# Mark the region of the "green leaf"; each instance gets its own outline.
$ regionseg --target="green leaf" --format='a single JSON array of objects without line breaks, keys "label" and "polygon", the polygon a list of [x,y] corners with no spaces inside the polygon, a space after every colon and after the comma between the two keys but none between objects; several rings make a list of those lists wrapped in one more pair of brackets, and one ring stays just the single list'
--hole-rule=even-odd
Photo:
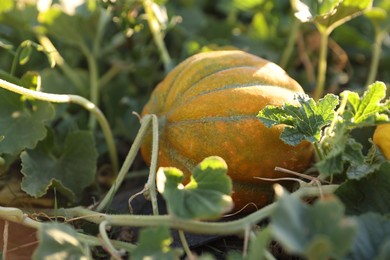
[{"label": "green leaf", "polygon": [[388,32],[390,29],[390,5],[389,1],[385,0],[376,0],[374,4],[374,7],[369,10],[365,12],[365,16],[371,21],[378,32]]},{"label": "green leaf", "polygon": [[30,195],[34,197],[40,197],[46,194],[49,187],[53,186],[60,191],[70,199],[74,200],[80,197],[82,191],[94,181],[94,177],[96,172],[97,154],[93,135],[89,132],[85,131],[79,131],[69,134],[66,138],[62,149],[57,153],[55,149],[53,141],[48,138],[42,142],[33,150],[27,150],[21,154],[22,166],[21,172],[24,176],[22,183],[22,189]]},{"label": "green leaf", "polygon": [[364,162],[352,165],[348,168],[346,173],[348,178],[348,179],[355,180],[359,180],[380,169],[381,166],[386,160],[374,144],[370,149],[368,153],[364,158]]},{"label": "green leaf", "polygon": [[39,90],[41,86],[40,87],[41,82],[40,75],[38,72],[32,71],[28,71],[22,76],[21,81],[21,83],[23,87],[35,90]]},{"label": "green leaf", "polygon": [[1,37],[0,38],[0,48],[4,48],[3,49],[11,51],[14,47],[12,43],[6,39],[5,39]]},{"label": "green leaf", "polygon": [[386,113],[390,108],[390,103],[388,99],[384,102],[380,102],[386,97],[386,85],[382,82],[376,82],[371,84],[361,97],[356,93],[349,91],[345,91],[340,95],[343,99],[347,94],[347,110],[344,114],[344,118],[350,121],[350,123],[357,126],[372,125],[379,122],[388,121],[389,119]]},{"label": "green leaf", "polygon": [[[39,141],[45,138],[46,134],[45,124],[54,117],[54,108],[50,103],[38,101],[27,101],[31,103],[25,103],[20,95],[12,93],[6,90],[0,89],[0,133],[4,136],[4,140],[0,144],[0,153],[11,154],[18,154],[24,149],[28,148],[30,149],[34,148]],[[31,105],[28,108],[27,104]]]},{"label": "green leaf", "polygon": [[45,223],[41,224],[41,228],[39,230],[38,235],[40,243],[38,247],[34,253],[32,257],[33,260],[48,259],[76,259],[85,260],[89,259],[87,251],[87,247],[80,242],[77,238],[77,233],[70,225],[61,223],[57,223]]},{"label": "green leaf", "polygon": [[21,50],[18,58],[19,60],[19,64],[21,65],[25,65],[29,60],[32,52],[32,48],[31,43],[28,39],[21,44]]},{"label": "green leaf", "polygon": [[284,142],[290,145],[297,145],[304,139],[310,142],[318,142],[321,137],[321,132],[323,127],[331,123],[335,115],[334,109],[338,104],[338,97],[332,94],[327,94],[324,98],[319,100],[317,103],[306,95],[299,94],[295,98],[299,104],[298,106],[288,104],[284,104],[283,107],[267,106],[256,115],[260,120],[263,123],[268,127],[279,124],[285,124],[286,126],[280,137]]},{"label": "green leaf", "polygon": [[271,216],[271,227],[274,238],[288,251],[305,257],[309,259],[338,259],[347,254],[352,245],[356,230],[356,222],[351,218],[344,217],[344,209],[342,203],[338,200],[334,198],[329,198],[325,200],[320,200],[311,206],[305,204],[298,199],[290,195],[285,192],[277,202],[276,207]]},{"label": "green leaf", "polygon": [[6,12],[12,9],[13,9],[14,5],[14,0],[2,0],[0,7],[0,14],[4,12]]},{"label": "green leaf", "polygon": [[79,2],[65,1],[61,1],[61,5],[54,5],[46,11],[39,14],[38,20],[44,27],[47,32],[64,42],[70,44],[77,46],[85,45],[86,47],[87,42],[93,41],[97,32],[98,20],[101,13],[100,9],[96,8],[96,5],[91,5],[92,1]]},{"label": "green leaf", "polygon": [[388,161],[383,163],[380,168],[366,177],[359,180],[349,180],[339,186],[335,193],[341,200],[344,204],[346,208],[346,212],[349,214],[359,214],[372,211],[384,214],[390,214],[390,180],[389,176],[390,168],[390,162]]},{"label": "green leaf", "polygon": [[132,259],[138,260],[149,259],[161,259],[165,260],[180,259],[180,255],[179,252],[171,249],[170,246],[173,241],[170,232],[168,228],[163,226],[155,227],[142,229],[140,232],[139,242],[137,247],[132,253]]},{"label": "green leaf", "polygon": [[376,213],[367,213],[356,217],[358,226],[357,233],[352,249],[348,255],[345,259],[390,259],[390,252],[388,251],[390,244],[390,218],[380,215]]},{"label": "green leaf", "polygon": [[216,156],[212,156],[205,159],[193,170],[190,182],[185,186],[181,183],[184,175],[181,171],[175,168],[168,167],[164,168],[160,168],[157,174],[157,185],[158,191],[162,194],[166,201],[169,212],[177,217],[187,219],[208,219],[217,218],[232,208],[233,204],[232,200],[230,196],[232,191],[232,184],[231,180],[227,174],[227,166],[225,162],[222,158]]},{"label": "green leaf", "polygon": [[266,228],[256,233],[256,236],[250,241],[248,254],[246,258],[244,259],[251,260],[265,259],[265,255],[269,247],[269,245],[272,239],[272,233],[270,228]]},{"label": "green leaf", "polygon": [[295,16],[302,22],[314,22],[318,26],[320,30],[326,30],[330,32],[337,27],[357,16],[362,14],[366,9],[370,8],[372,4],[372,0],[326,0],[322,1],[302,0],[292,0],[292,5],[295,11]]}]

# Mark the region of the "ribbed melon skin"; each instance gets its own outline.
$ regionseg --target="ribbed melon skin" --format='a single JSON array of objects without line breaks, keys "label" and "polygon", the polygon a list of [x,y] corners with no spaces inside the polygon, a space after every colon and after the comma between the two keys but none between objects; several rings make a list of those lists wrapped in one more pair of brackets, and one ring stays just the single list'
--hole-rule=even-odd
[{"label": "ribbed melon skin", "polygon": [[[277,166],[300,172],[307,168],[310,163],[313,151],[310,143],[304,142],[294,147],[285,144],[278,138],[284,126],[276,126],[268,129],[256,117],[257,113],[267,105],[275,105],[280,106],[285,102],[293,102],[294,93],[303,93],[301,86],[291,78],[277,65],[259,57],[240,51],[214,51],[195,55],[185,60],[174,69],[167,76],[155,89],[143,110],[141,115],[156,114],[159,118],[159,166],[174,166],[184,171],[187,176],[193,167],[206,157],[213,155],[218,155],[225,159],[229,168],[228,173],[233,181],[235,191],[233,198],[238,209],[251,202],[261,207],[272,200],[271,183],[258,180],[253,177],[276,178],[286,176],[273,170]],[[146,162],[150,164],[152,138],[150,133],[144,141],[141,150],[143,156]]]}]

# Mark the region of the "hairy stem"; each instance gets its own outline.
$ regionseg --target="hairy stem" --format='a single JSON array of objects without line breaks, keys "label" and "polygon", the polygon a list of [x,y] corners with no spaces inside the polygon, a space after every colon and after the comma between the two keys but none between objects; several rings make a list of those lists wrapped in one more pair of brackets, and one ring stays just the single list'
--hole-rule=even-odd
[{"label": "hairy stem", "polygon": [[[91,102],[95,104],[97,106],[99,106],[99,76],[97,63],[95,57],[92,52],[88,49],[88,47],[83,44],[80,44],[80,47],[85,56],[87,60],[89,70],[90,88],[90,98]],[[89,124],[88,122],[89,127],[92,131],[95,129],[96,125],[96,118],[91,116],[89,119]]]},{"label": "hairy stem", "polygon": [[114,183],[103,199],[97,207],[97,211],[101,212],[106,208],[121,185],[127,174],[134,160],[141,145],[143,139],[148,129],[149,125],[153,118],[151,115],[144,116],[141,121],[141,126],[137,135],[130,149],[122,166]]},{"label": "hairy stem", "polygon": [[8,90],[12,92],[32,98],[38,100],[51,102],[56,103],[72,103],[77,104],[81,106],[90,112],[95,116],[101,127],[106,140],[107,145],[112,165],[115,173],[117,173],[118,169],[118,161],[114,138],[107,120],[104,115],[101,111],[95,104],[88,100],[80,96],[75,95],[59,94],[54,94],[41,92],[27,89],[4,80],[0,79],[0,87]]},{"label": "hairy stem", "polygon": [[385,37],[386,33],[377,29],[375,35],[375,40],[372,49],[372,58],[370,66],[369,73],[366,83],[366,86],[368,86],[374,82],[376,78],[380,59],[382,48],[381,48],[383,40]]},{"label": "hairy stem", "polygon": [[155,43],[160,53],[161,58],[163,62],[165,70],[166,73],[170,71],[171,70],[173,66],[172,61],[168,52],[165,44],[163,39],[163,35],[161,30],[161,26],[153,11],[152,7],[153,3],[153,0],[143,0],[142,2],[147,16],[147,20],[153,37]]},{"label": "hairy stem", "polygon": [[82,80],[80,78],[74,71],[65,61],[61,55],[48,37],[41,35],[38,34],[37,37],[39,42],[44,49],[45,51],[55,62],[66,76],[81,93],[85,92],[84,91],[84,88]]},{"label": "hairy stem", "polygon": [[325,81],[327,66],[327,60],[328,44],[329,32],[326,30],[319,30],[320,32],[321,37],[320,52],[318,64],[317,81],[316,87],[313,95],[315,100],[316,100],[320,99],[323,95],[325,86]]},{"label": "hairy stem", "polygon": [[298,18],[293,17],[293,25],[292,25],[288,40],[287,45],[281,57],[280,63],[279,65],[283,68],[285,69],[293,51],[295,43],[297,38],[301,22],[297,19]]},{"label": "hairy stem", "polygon": [[[10,221],[24,225],[39,230],[42,228],[43,223],[32,219],[27,216],[23,211],[17,208],[13,208],[3,207],[0,206],[0,217],[5,220]],[[101,246],[101,241],[97,237],[81,233],[77,233],[77,239],[91,246]],[[112,240],[108,240],[114,246],[125,249],[129,251],[133,251],[136,246],[132,244],[120,241]]]},{"label": "hairy stem", "polygon": [[191,260],[197,259],[193,256],[193,255],[188,244],[187,240],[185,236],[185,234],[182,230],[178,230],[179,237],[182,244],[182,246],[186,254],[188,259]]},{"label": "hairy stem", "polygon": [[[91,222],[98,224],[106,220],[110,225],[117,226],[147,227],[164,225],[169,227],[187,232],[198,234],[213,234],[218,235],[239,234],[243,234],[249,225],[254,225],[260,221],[270,216],[276,206],[275,202],[255,212],[240,219],[227,222],[206,222],[194,220],[179,219],[169,215],[161,215],[157,216],[151,215],[142,216],[138,215],[112,215],[101,213],[80,207],[65,209],[64,210],[63,214],[67,216],[81,217]],[[334,192],[339,185],[324,185],[321,192],[317,187],[302,187],[292,194],[298,198],[319,196],[320,192],[326,194],[330,194]]]}]

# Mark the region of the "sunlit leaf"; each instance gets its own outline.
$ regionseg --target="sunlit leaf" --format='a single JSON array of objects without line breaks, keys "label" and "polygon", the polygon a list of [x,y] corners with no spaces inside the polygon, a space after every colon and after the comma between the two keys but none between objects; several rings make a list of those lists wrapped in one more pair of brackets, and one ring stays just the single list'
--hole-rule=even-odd
[{"label": "sunlit leaf", "polygon": [[21,79],[21,83],[23,87],[35,90],[39,90],[41,82],[40,75],[38,72],[31,71],[27,71],[22,77]]},{"label": "sunlit leaf", "polygon": [[219,157],[213,156],[205,159],[193,170],[190,182],[185,186],[181,185],[184,175],[179,169],[168,167],[160,168],[157,175],[157,184],[158,190],[163,196],[167,202],[169,212],[177,217],[188,219],[207,219],[220,217],[224,213],[228,211],[232,208],[233,204],[232,200],[230,196],[232,191],[232,183],[227,174],[227,166],[224,160]]},{"label": "sunlit leaf", "polygon": [[13,8],[15,3],[14,0],[1,0],[0,9],[0,14],[4,12],[6,12],[12,9]]},{"label": "sunlit leaf", "polygon": [[50,103],[38,101],[27,101],[32,103],[27,104],[21,97],[21,96],[2,89],[0,89],[0,133],[4,136],[4,140],[0,144],[0,153],[12,154],[16,154],[26,148],[33,149],[37,143],[37,142],[45,138],[46,134],[45,124],[54,117],[54,108]]},{"label": "sunlit leaf", "polygon": [[38,247],[34,253],[32,257],[33,260],[50,259],[74,259],[85,260],[89,259],[87,251],[88,248],[77,239],[77,234],[75,230],[69,225],[61,223],[57,223],[45,223],[41,224],[41,228],[39,229],[38,236],[40,242]]},{"label": "sunlit leaf", "polygon": [[280,137],[284,142],[290,145],[298,145],[302,140],[306,140],[310,142],[320,141],[322,128],[331,123],[335,114],[334,108],[338,105],[338,97],[332,94],[328,94],[317,102],[305,95],[297,95],[296,98],[298,105],[285,104],[281,107],[271,106],[267,106],[256,115],[264,125],[265,124],[268,128],[274,125],[282,124],[286,125]]},{"label": "sunlit leaf", "polygon": [[170,249],[170,246],[173,241],[169,229],[166,227],[161,226],[159,227],[142,229],[140,232],[138,244],[137,248],[132,252],[131,259],[139,260],[148,259],[156,259],[169,260],[180,259],[180,255],[177,250]]},{"label": "sunlit leaf", "polygon": [[295,15],[300,21],[305,22],[314,22],[318,26],[320,30],[325,30],[329,32],[342,24],[363,13],[363,11],[371,7],[372,3],[372,0],[326,0],[322,1],[302,0],[291,0],[292,5],[295,11]]},{"label": "sunlit leaf", "polygon": [[380,32],[388,32],[390,29],[390,2],[387,0],[376,0],[374,3],[374,7],[369,10],[365,12],[365,16],[370,19],[376,29]]},{"label": "sunlit leaf", "polygon": [[96,171],[97,153],[93,136],[90,132],[82,131],[77,131],[68,135],[64,143],[63,148],[56,151],[53,141],[48,138],[39,144],[35,149],[29,149],[22,153],[21,157],[22,161],[22,172],[24,176],[22,183],[22,189],[30,195],[34,197],[40,197],[46,194],[49,187],[53,186],[69,198],[69,199],[74,200],[80,196],[82,191],[94,181]]},{"label": "sunlit leaf", "polygon": [[390,101],[386,100],[382,102],[386,95],[386,85],[382,82],[376,82],[371,84],[361,97],[355,92],[347,91],[341,92],[341,97],[347,96],[348,101],[347,106],[347,110],[344,114],[344,118],[348,120],[353,124],[363,126],[364,124],[371,125],[383,121],[388,121],[389,119],[387,113],[390,108]]},{"label": "sunlit leaf", "polygon": [[296,198],[286,193],[278,200],[277,205],[271,216],[271,227],[274,238],[286,249],[292,253],[304,256],[308,259],[338,259],[347,254],[351,248],[356,231],[356,222],[351,218],[344,217],[344,209],[342,203],[338,200],[334,198],[316,201],[312,206],[305,204]]},{"label": "sunlit leaf", "polygon": [[63,5],[54,5],[49,9],[39,14],[38,19],[50,35],[52,35],[61,40],[67,43],[77,46],[85,45],[89,40],[94,39],[97,29],[98,21],[100,13],[98,8],[89,5],[89,3],[81,2],[61,1]]}]

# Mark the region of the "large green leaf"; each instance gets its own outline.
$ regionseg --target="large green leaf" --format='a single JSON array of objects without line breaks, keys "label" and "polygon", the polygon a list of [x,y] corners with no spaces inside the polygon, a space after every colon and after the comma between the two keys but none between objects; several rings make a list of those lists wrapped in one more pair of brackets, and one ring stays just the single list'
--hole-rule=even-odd
[{"label": "large green leaf", "polygon": [[364,10],[368,9],[372,4],[372,0],[326,0],[322,1],[304,0],[291,0],[293,8],[295,9],[295,15],[300,21],[305,22],[309,21],[313,22],[322,30],[326,30],[331,31],[342,24],[357,16],[362,14]]},{"label": "large green leaf", "polygon": [[366,177],[359,180],[350,180],[344,183],[337,189],[335,193],[342,201],[346,207],[347,214],[359,214],[367,212],[376,212],[384,214],[390,214],[390,180],[389,176],[390,170],[390,162],[388,161],[383,163],[380,168]]},{"label": "large green leaf", "polygon": [[54,117],[54,108],[50,103],[38,101],[24,101],[20,95],[12,93],[4,89],[0,89],[0,134],[5,138],[0,144],[0,153],[11,154],[16,154],[27,148],[31,149],[34,148],[39,141],[45,138],[46,134],[45,123]]},{"label": "large green leaf", "polygon": [[40,243],[38,247],[31,258],[35,260],[48,259],[72,259],[87,260],[89,255],[87,247],[80,242],[77,238],[77,234],[75,230],[68,224],[59,223],[53,222],[55,223],[44,223],[39,230],[38,235]]},{"label": "large green leaf", "polygon": [[322,99],[320,99],[317,103],[306,95],[297,95],[296,99],[299,105],[284,104],[283,107],[267,106],[256,115],[260,120],[263,123],[268,127],[275,125],[282,124],[286,125],[280,137],[284,142],[290,145],[297,145],[304,139],[310,142],[320,141],[322,128],[331,123],[335,114],[334,108],[338,105],[338,97],[332,94],[328,94]]},{"label": "large green leaf", "polygon": [[168,228],[163,226],[158,227],[146,228],[141,230],[137,248],[132,252],[132,259],[138,260],[147,259],[156,259],[169,260],[180,259],[180,252],[176,250],[171,250],[170,246],[173,241],[170,232]]},{"label": "large green leaf", "polygon": [[351,218],[344,217],[344,209],[342,204],[339,200],[332,198],[317,201],[313,206],[309,206],[290,195],[285,193],[278,201],[275,209],[271,216],[271,227],[273,235],[277,241],[281,243],[283,247],[290,252],[304,256],[309,259],[338,259],[347,254],[352,246],[353,241],[356,231],[356,222]]},{"label": "large green leaf", "polygon": [[57,153],[53,141],[48,139],[41,143],[34,149],[29,149],[21,154],[22,166],[22,172],[24,176],[22,183],[22,189],[30,195],[34,197],[40,197],[46,194],[47,190],[51,186],[55,187],[70,199],[73,200],[80,196],[82,191],[94,181],[94,177],[96,172],[97,154],[93,135],[89,132],[85,131],[77,131],[68,135],[62,149]]},{"label": "large green leaf", "polygon": [[367,213],[357,217],[358,231],[351,251],[346,259],[390,259],[390,255],[388,249],[390,242],[390,219],[381,215],[374,213]]},{"label": "large green leaf", "polygon": [[361,97],[355,92],[345,91],[340,95],[344,98],[347,94],[347,110],[344,114],[344,118],[350,121],[351,124],[362,126],[366,124],[371,125],[378,122],[385,121],[389,121],[388,114],[387,114],[390,108],[390,100],[386,99],[383,103],[382,101],[386,96],[386,85],[382,82],[376,82],[371,84]]},{"label": "large green leaf", "polygon": [[387,0],[376,0],[374,4],[374,7],[369,10],[365,12],[365,16],[369,18],[378,32],[389,32],[390,30],[390,2]]},{"label": "large green leaf", "polygon": [[220,217],[224,213],[230,210],[233,204],[232,199],[230,196],[232,191],[232,184],[231,180],[227,174],[227,166],[225,162],[222,158],[216,156],[212,156],[205,159],[193,170],[190,182],[184,187],[181,182],[184,176],[182,172],[178,169],[170,167],[160,168],[157,174],[157,186],[159,191],[163,196],[167,202],[169,212],[177,217],[188,219],[207,219]]},{"label": "large green leaf", "polygon": [[0,14],[4,12],[6,12],[10,10],[14,7],[14,1],[12,0],[2,0],[0,7]]},{"label": "large green leaf", "polygon": [[39,14],[38,20],[44,27],[48,34],[50,34],[67,43],[74,45],[79,46],[93,40],[97,32],[98,21],[100,14],[100,9],[93,2],[95,1],[84,1],[78,2],[61,0],[59,5],[54,5],[49,9]]}]

